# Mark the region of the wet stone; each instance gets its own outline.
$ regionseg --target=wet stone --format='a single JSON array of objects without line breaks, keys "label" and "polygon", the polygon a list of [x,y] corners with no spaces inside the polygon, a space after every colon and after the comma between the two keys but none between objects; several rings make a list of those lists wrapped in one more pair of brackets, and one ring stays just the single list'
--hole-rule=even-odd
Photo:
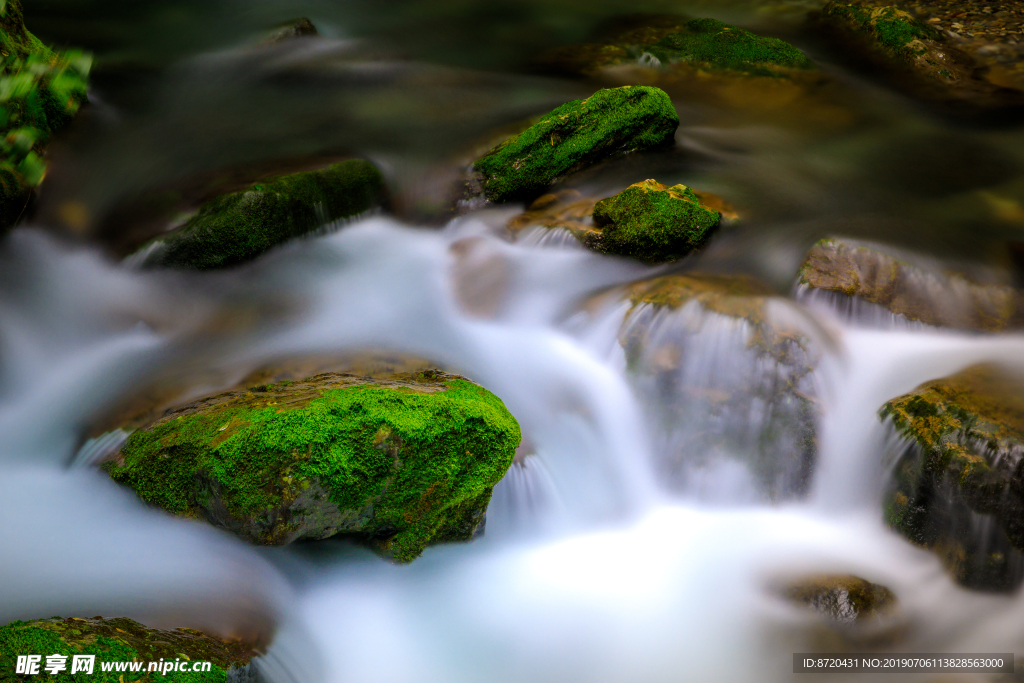
[{"label": "wet stone", "polygon": [[792,583],[784,588],[782,592],[784,596],[793,601],[804,605],[835,622],[847,624],[873,619],[892,611],[897,603],[896,596],[888,588],[853,575],[826,575],[808,577]]},{"label": "wet stone", "polygon": [[925,383],[909,393],[886,402],[878,415],[901,437],[890,449],[893,477],[884,505],[888,524],[913,542],[936,551],[953,577],[963,585],[978,589],[1008,591],[1016,588],[1024,577],[1024,440],[1024,378],[1002,366],[978,365],[951,376]]}]

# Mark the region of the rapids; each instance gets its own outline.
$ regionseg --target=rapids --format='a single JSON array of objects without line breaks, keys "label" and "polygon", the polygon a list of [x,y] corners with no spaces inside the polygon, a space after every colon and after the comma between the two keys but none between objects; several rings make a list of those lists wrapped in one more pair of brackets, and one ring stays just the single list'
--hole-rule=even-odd
[{"label": "rapids", "polygon": [[[619,285],[666,272],[580,250],[563,232],[503,235],[511,209],[478,208],[438,226],[425,218],[373,215],[291,242],[249,265],[220,273],[142,272],[61,225],[59,206],[72,203],[102,214],[121,196],[184,174],[283,156],[350,150],[378,161],[396,188],[398,206],[415,206],[456,172],[443,166],[452,148],[586,91],[586,87],[516,71],[543,36],[569,43],[594,21],[636,3],[524,2],[509,24],[527,37],[513,39],[477,3],[438,3],[453,22],[418,23],[430,3],[409,3],[386,21],[364,3],[303,3],[326,37],[323,47],[255,55],[245,36],[294,7],[262,2],[234,25],[226,2],[186,3],[178,16],[137,8],[117,17],[110,71],[99,72],[91,115],[55,153],[53,178],[35,221],[5,237],[0,253],[0,622],[58,615],[128,616],[155,626],[188,626],[241,636],[277,633],[257,668],[267,682],[521,682],[792,681],[792,653],[812,650],[823,636],[819,618],[782,598],[776,586],[808,574],[850,573],[889,587],[899,598],[900,649],[910,652],[1024,652],[1024,594],[992,595],[958,588],[935,557],[888,530],[881,517],[889,434],[876,415],[883,402],[922,383],[987,359],[1024,367],[1024,336],[955,334],[798,291],[795,275],[808,245],[828,234],[892,240],[940,259],[977,258],[1008,228],[976,229],[973,185],[954,177],[949,197],[935,198],[904,181],[908,160],[887,152],[895,140],[954,136],[1024,161],[1021,129],[959,129],[840,66],[825,65],[856,99],[847,128],[780,120],[678,100],[677,148],[585,174],[578,186],[597,195],[635,175],[684,182],[725,194],[752,216],[682,266],[753,273],[778,289],[774,301],[816,334],[820,357],[806,384],[820,411],[814,466],[800,486],[792,472],[775,470],[768,490],[748,465],[774,409],[752,394],[740,419],[723,424],[697,406],[668,427],[656,414],[673,390],[633,374],[619,341],[621,329],[642,314],[612,295]],[[92,430],[125,401],[170,382],[193,397],[226,387],[278,359],[337,355],[368,350],[415,355],[467,376],[500,396],[522,426],[528,447],[493,493],[485,535],[471,543],[434,547],[409,566],[392,566],[353,544],[337,540],[254,549],[218,530],[151,510],[93,468],[125,435]],[[655,333],[682,349],[681,383],[709,390],[771,384],[779,370],[752,357],[747,323],[686,307],[655,321]],[[791,31],[793,25],[754,12],[754,3],[692,4],[702,12]],[[26,22],[70,42],[90,45],[81,32],[54,19],[68,3],[54,0]],[[693,448],[710,429],[735,438],[719,450]],[[460,33],[482,23],[495,43],[486,49]],[[192,37],[186,41],[156,40],[170,25]],[[125,75],[143,57],[160,67]]]}]

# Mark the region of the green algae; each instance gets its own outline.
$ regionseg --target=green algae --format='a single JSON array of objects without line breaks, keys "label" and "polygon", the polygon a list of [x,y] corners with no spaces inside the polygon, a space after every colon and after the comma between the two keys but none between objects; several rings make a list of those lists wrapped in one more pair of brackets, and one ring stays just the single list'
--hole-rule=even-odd
[{"label": "green algae", "polygon": [[202,270],[224,268],[251,260],[286,240],[303,235],[331,221],[353,216],[379,205],[383,200],[384,180],[377,168],[365,160],[353,159],[334,164],[325,169],[263,179],[244,190],[220,196],[204,204],[196,215],[175,232],[157,239],[142,250],[146,255],[144,262],[146,266],[198,269]]},{"label": "green algae", "polygon": [[55,52],[44,45],[24,27],[21,0],[7,0],[0,8],[0,230],[16,224],[30,197],[32,189],[42,181],[47,167],[43,158],[44,149],[52,134],[67,125],[86,99],[87,78],[91,65],[91,57],[78,51]]},{"label": "green algae", "polygon": [[692,189],[682,185],[667,187],[653,180],[647,180],[631,186],[615,196],[602,200],[596,204],[593,214],[594,224],[601,229],[600,235],[593,238],[593,247],[605,253],[629,256],[648,263],[658,263],[679,259],[706,242],[721,220],[721,213],[703,205]]},{"label": "green algae", "polygon": [[476,162],[473,167],[482,177],[483,193],[492,202],[524,201],[534,198],[563,176],[610,156],[663,146],[671,142],[680,121],[668,95],[658,88],[639,86],[599,90],[587,99],[571,101],[555,109],[525,131],[503,142]]},{"label": "green algae", "polygon": [[[177,514],[211,518],[257,543],[274,544],[294,540],[297,534],[322,538],[301,525],[322,523],[315,514],[290,507],[303,496],[326,495],[335,517],[329,532],[357,532],[385,554],[401,562],[412,561],[429,543],[470,538],[479,525],[494,486],[511,464],[520,437],[519,426],[498,398],[475,384],[446,375],[432,375],[397,384],[359,378],[322,375],[306,381],[245,393],[186,411],[133,434],[122,450],[122,460],[105,465],[114,480],[130,486],[147,502]],[[216,514],[221,505],[227,514]]]},{"label": "green algae", "polygon": [[684,24],[684,31],[667,35],[648,47],[647,51],[662,62],[675,63],[685,63],[702,68],[731,71],[751,75],[776,77],[788,75],[789,70],[812,70],[816,66],[798,49],[783,40],[758,35],[713,19],[703,18],[690,20]]},{"label": "green algae", "polygon": [[[26,677],[14,674],[17,655],[43,655],[42,666],[46,663],[46,656],[56,654],[68,656],[67,670],[55,675],[49,675],[40,667],[40,675],[52,680],[80,683],[125,683],[131,681],[154,683],[171,680],[186,683],[223,683],[226,679],[226,670],[234,666],[244,666],[257,652],[247,645],[237,642],[225,642],[192,629],[178,629],[171,631],[152,629],[126,618],[88,619],[54,617],[30,621],[14,621],[0,628],[0,683],[23,681]],[[155,662],[162,659],[172,661],[177,660],[208,661],[213,664],[208,672],[169,672],[166,676],[156,672],[105,672],[101,670],[101,662]],[[93,673],[71,673],[71,655],[96,655]]]}]

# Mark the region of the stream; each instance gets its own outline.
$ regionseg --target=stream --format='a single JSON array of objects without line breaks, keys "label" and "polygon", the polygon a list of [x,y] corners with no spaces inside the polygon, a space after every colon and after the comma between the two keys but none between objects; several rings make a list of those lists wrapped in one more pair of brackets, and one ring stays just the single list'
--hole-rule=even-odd
[{"label": "stream", "polygon": [[[901,652],[1024,652],[1024,594],[975,592],[956,585],[936,556],[886,527],[882,507],[892,438],[877,416],[881,404],[923,383],[984,361],[1024,368],[1024,335],[947,331],[800,291],[797,273],[811,244],[829,235],[888,243],[932,262],[1004,283],[1015,276],[995,249],[1023,226],[992,219],[982,189],[1024,202],[1024,126],[971,124],[945,119],[845,64],[801,30],[800,16],[816,3],[720,2],[400,2],[389,8],[363,0],[119,2],[27,0],[26,24],[46,42],[82,46],[98,55],[90,106],[52,151],[53,165],[34,217],[0,242],[0,588],[0,623],[51,616],[127,616],[157,627],[190,626],[238,636],[275,636],[256,667],[262,680],[282,683],[792,681],[793,653],[827,650],[835,637],[817,615],[783,597],[777,587],[811,574],[852,574],[887,587],[899,598],[898,616],[878,642],[896,638]],[[469,543],[434,546],[406,567],[388,564],[363,547],[338,539],[258,549],[206,524],[171,517],[148,507],[93,466],[123,435],[96,443],[94,426],[124,402],[170,382],[188,386],[190,397],[221,389],[280,359],[336,356],[367,351],[415,356],[472,379],[502,398],[531,446],[495,489],[483,536]],[[618,14],[669,10],[729,21],[790,40],[818,62],[837,84],[827,103],[792,110],[739,101],[735,107],[672,95],[681,122],[673,149],[629,157],[574,176],[569,185],[589,196],[606,196],[641,178],[691,185],[727,197],[744,217],[697,255],[658,268],[593,253],[556,234],[507,236],[503,225],[523,207],[478,207],[451,218],[438,210],[461,156],[499,130],[599,87],[535,74],[529,60],[544,47],[578,42],[595,23]],[[394,206],[285,244],[250,264],[220,272],[144,271],[125,261],[115,222],[77,222],[66,207],[101,217],[138,192],[204,173],[278,159],[343,155],[367,157],[385,171]],[[623,285],[666,272],[746,273],[771,285],[774,304],[816,340],[817,363],[801,385],[819,409],[812,468],[797,473],[778,464],[796,445],[758,441],[773,409],[755,393],[781,371],[754,358],[747,322],[685,306],[644,321],[650,340],[677,345],[682,358],[674,384],[637,371],[618,338],[640,312],[613,294]],[[252,36],[294,16],[309,16],[323,36],[315,42],[259,49]],[[687,388],[737,391],[750,385],[745,409],[723,417],[687,404]],[[475,295],[493,303],[482,316],[465,303]],[[860,680],[857,674],[815,674],[816,680]]]}]

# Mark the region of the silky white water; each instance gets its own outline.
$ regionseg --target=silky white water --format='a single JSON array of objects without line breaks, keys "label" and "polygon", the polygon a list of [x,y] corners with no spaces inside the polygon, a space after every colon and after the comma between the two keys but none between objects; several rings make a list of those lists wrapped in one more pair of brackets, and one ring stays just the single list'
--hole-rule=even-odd
[{"label": "silky white water", "polygon": [[[629,306],[594,303],[589,296],[647,273],[640,266],[542,243],[508,244],[471,215],[436,233],[375,218],[279,249],[254,265],[221,275],[141,273],[24,230],[11,236],[3,255],[4,300],[0,301],[0,509],[6,522],[0,529],[0,622],[51,616],[130,616],[158,626],[194,626],[243,635],[276,623],[277,638],[259,668],[266,679],[278,681],[783,681],[792,679],[792,652],[806,651],[823,627],[820,617],[780,598],[775,586],[811,573],[850,573],[887,586],[898,596],[901,651],[1024,651],[1024,597],[976,594],[954,586],[935,557],[888,531],[881,520],[884,430],[876,415],[881,403],[923,382],[986,359],[1019,364],[1024,357],[1024,337],[976,337],[925,330],[868,330],[824,312],[808,313],[830,336],[815,378],[822,415],[815,466],[807,495],[773,504],[757,493],[741,462],[724,453],[703,470],[707,485],[729,481],[718,495],[666,485],[657,466],[667,439],[647,413],[643,386],[630,380],[616,336]],[[430,548],[410,566],[391,566],[363,549],[336,541],[256,550],[213,528],[153,511],[74,456],[92,419],[145,384],[163,377],[196,378],[195,394],[229,385],[263,363],[287,357],[368,349],[413,354],[460,372],[499,395],[521,424],[531,451],[496,488],[484,537],[471,543]],[[694,370],[744,349],[706,315],[685,349]]]}]

